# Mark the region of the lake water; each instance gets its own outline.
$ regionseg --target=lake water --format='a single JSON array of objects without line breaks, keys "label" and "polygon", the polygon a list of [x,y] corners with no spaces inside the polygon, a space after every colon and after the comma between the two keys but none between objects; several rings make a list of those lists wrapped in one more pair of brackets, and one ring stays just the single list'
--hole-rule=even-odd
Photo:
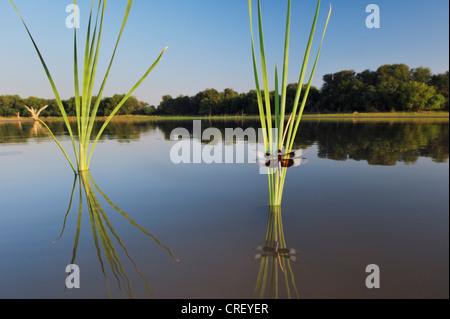
[{"label": "lake water", "polygon": [[[255,163],[227,164],[176,164],[171,161],[170,150],[179,142],[170,140],[171,131],[179,126],[193,131],[193,121],[113,121],[94,152],[89,176],[85,174],[83,187],[76,179],[61,152],[42,126],[31,122],[0,122],[0,298],[142,298],[173,299],[310,298],[449,298],[449,120],[362,120],[303,120],[295,146],[308,148],[306,165],[288,169],[282,204],[280,210],[270,210],[268,204],[268,180]],[[201,121],[202,128],[215,127],[223,132],[225,128],[258,128],[258,121]],[[78,265],[80,288],[66,289],[65,282],[69,263]],[[57,138],[71,155],[71,144],[61,122],[49,122]],[[368,289],[365,279],[377,273],[366,272],[366,266],[375,264],[379,270],[379,288]],[[293,249],[288,254],[268,244],[267,236],[275,231],[279,249]],[[214,141],[217,147],[234,148],[221,141]],[[248,150],[257,146],[248,141]]]}]

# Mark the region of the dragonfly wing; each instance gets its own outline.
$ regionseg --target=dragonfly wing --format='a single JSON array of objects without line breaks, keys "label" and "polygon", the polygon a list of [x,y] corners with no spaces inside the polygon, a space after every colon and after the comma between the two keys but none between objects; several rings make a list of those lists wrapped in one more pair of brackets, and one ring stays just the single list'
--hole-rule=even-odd
[{"label": "dragonfly wing", "polygon": [[257,166],[264,167],[266,166],[266,162],[268,162],[264,159],[258,159],[257,164],[259,165]]},{"label": "dragonfly wing", "polygon": [[283,157],[287,159],[291,159],[293,158],[302,156],[303,153],[301,149],[293,151],[292,151],[289,153],[282,155]]},{"label": "dragonfly wing", "polygon": [[263,151],[253,149],[252,152],[254,154],[255,154],[257,159],[269,159],[276,158],[276,156],[271,154],[269,154]]},{"label": "dragonfly wing", "polygon": [[255,260],[262,258],[262,254],[255,254],[254,257]]},{"label": "dragonfly wing", "polygon": [[308,151],[310,150],[307,148],[302,149],[304,148],[293,151],[290,153],[288,154],[290,155],[289,158],[294,158],[301,157]]},{"label": "dragonfly wing", "polygon": [[266,157],[266,153],[262,151],[256,151],[257,158],[260,159],[265,159]]},{"label": "dragonfly wing", "polygon": [[305,158],[295,158],[293,159],[282,159],[279,161],[282,167],[286,168],[295,167],[308,163],[308,160]]},{"label": "dragonfly wing", "polygon": [[258,160],[258,165],[261,167],[276,168],[278,165],[278,161],[274,160],[260,160],[262,159]]},{"label": "dragonfly wing", "polygon": [[295,167],[306,164],[309,162],[306,158],[296,158],[292,160],[293,162],[292,167]]},{"label": "dragonfly wing", "polygon": [[294,154],[292,155],[295,155],[291,158],[295,158],[303,156],[304,150],[305,149],[300,149],[298,150],[297,150],[293,152]]},{"label": "dragonfly wing", "polygon": [[280,161],[279,162],[281,167],[286,168],[292,167],[294,165],[294,161],[291,159],[280,159]]},{"label": "dragonfly wing", "polygon": [[278,154],[277,153],[273,154],[271,153],[265,152],[258,150],[253,150],[257,155],[258,158],[265,159],[276,159],[278,158]]}]

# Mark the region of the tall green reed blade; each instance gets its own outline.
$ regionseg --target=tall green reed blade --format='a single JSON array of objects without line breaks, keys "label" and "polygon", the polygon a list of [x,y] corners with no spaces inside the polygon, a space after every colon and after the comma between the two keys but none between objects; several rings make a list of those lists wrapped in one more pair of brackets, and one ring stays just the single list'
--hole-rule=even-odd
[{"label": "tall green reed blade", "polygon": [[[99,15],[100,13],[101,1],[99,1],[96,17],[95,26],[92,38],[90,40],[90,32],[92,20],[93,8],[94,2],[92,0],[91,11],[89,18],[89,24],[86,39],[83,80],[82,105],[82,136],[80,136],[81,140],[81,149],[80,154],[81,158],[82,168],[85,169],[86,162],[87,144],[90,142],[86,133],[88,129],[89,116],[96,70],[98,56],[94,54],[98,24]],[[104,11],[106,4],[104,0],[100,26],[100,30],[98,34],[97,47],[96,52],[99,51],[102,27],[103,23]]]},{"label": "tall green reed blade", "polygon": [[[89,16],[87,31],[85,47],[83,73],[82,80],[83,78],[82,87],[82,98],[81,107],[82,105],[81,114],[81,129],[82,135],[80,136],[80,140],[81,146],[83,143],[83,135],[86,129],[88,108],[87,105],[87,88],[88,82],[85,80],[88,78],[90,71],[89,63],[88,62],[90,58],[89,55],[91,27],[92,23],[92,18],[94,1],[92,0],[92,3]],[[81,147],[80,156],[81,164],[80,162],[80,167],[84,166],[83,160],[84,156],[83,151],[83,147]]]},{"label": "tall green reed blade", "polygon": [[281,139],[283,134],[282,133],[284,130],[284,122],[286,105],[287,87],[287,77],[288,69],[289,51],[290,29],[291,7],[291,0],[289,0],[287,8],[286,25],[285,35],[284,56],[283,70],[282,81],[282,86],[281,105],[279,123],[278,125],[279,129],[278,149],[282,149],[282,141]]},{"label": "tall green reed blade", "polygon": [[[96,49],[95,56],[92,67],[92,71],[90,79],[89,91],[89,95],[92,96],[92,94],[96,72],[101,40],[103,28],[104,15],[106,4],[105,0],[103,4],[102,12]],[[85,146],[85,152],[87,156],[87,146],[89,143],[92,130],[97,114],[98,109],[103,93],[103,89],[99,93],[96,100],[95,104],[91,112],[90,119],[87,118],[88,124],[86,135],[83,140]],[[105,79],[102,84],[102,89],[106,85],[106,75]],[[113,63],[111,61],[107,74],[109,74],[110,67]],[[90,98],[88,105],[91,105],[91,100]],[[118,41],[116,44],[115,52],[118,45]],[[115,56],[115,53],[112,55]]]},{"label": "tall green reed blade", "polygon": [[[256,59],[253,30],[253,24],[252,11],[251,0],[247,3],[249,4],[249,14],[251,35],[252,55],[253,67],[255,82],[257,97],[258,108],[260,117],[261,127],[266,152],[269,152],[269,144],[266,117],[264,109],[264,105],[262,95],[258,73],[258,69]],[[272,193],[272,182],[270,174],[268,174],[269,192]],[[273,206],[272,205],[272,197],[269,197],[269,205]]]},{"label": "tall green reed blade", "polygon": [[125,96],[114,109],[111,113],[106,119],[103,125],[97,135],[92,146],[90,151],[88,160],[87,169],[89,169],[90,164],[93,152],[98,141],[109,123],[124,104],[128,99],[134,92],[142,83],[148,76],[154,68],[160,61],[163,55],[167,48],[167,46],[160,54],[156,60],[141,78]]},{"label": "tall green reed blade", "polygon": [[269,89],[267,71],[265,55],[264,37],[263,34],[262,17],[260,0],[258,0],[258,18],[259,38],[260,48],[261,62],[263,82],[264,92],[264,100],[266,108],[266,115],[268,135],[269,151],[272,151],[273,146],[272,131],[272,119],[270,101],[270,93]]},{"label": "tall green reed blade", "polygon": [[[299,78],[297,85],[296,95],[295,96],[292,113],[295,119],[297,111],[299,101],[301,94],[305,74],[309,59],[312,44],[315,32],[320,5],[320,0],[318,0],[316,10],[311,29],[310,34],[305,53]],[[285,129],[288,131],[288,139],[292,135],[293,125],[292,126],[293,120],[290,125]]]},{"label": "tall green reed blade", "polygon": [[[77,36],[77,28],[74,28],[74,78],[75,100],[76,112],[77,124],[78,136],[80,139],[81,135],[81,117],[80,112],[81,108],[80,99],[79,82],[78,71],[78,59]],[[77,21],[77,17],[79,14],[77,10],[76,0],[74,0],[74,11],[75,21]],[[81,143],[79,143],[79,151],[81,154]]]},{"label": "tall green reed blade", "polygon": [[299,124],[304,110],[309,93],[316,68],[321,49],[324,39],[325,35],[328,25],[331,14],[332,9],[330,3],[330,7],[329,11],[323,32],[321,40],[312,70],[310,76],[305,92],[303,98],[302,102],[298,115],[297,114],[294,130],[290,137],[289,135],[287,142],[289,152],[291,150],[293,146],[294,138],[298,130]]},{"label": "tall green reed blade", "polygon": [[274,94],[275,106],[275,128],[278,130],[280,127],[280,105],[279,92],[278,73],[278,69],[276,64],[275,66],[275,90]]},{"label": "tall green reed blade", "polygon": [[[108,68],[105,75],[102,83],[94,106],[91,113],[89,123],[84,139],[85,153],[87,157],[88,153],[88,147],[92,132],[94,124],[97,114],[100,103],[111,69],[117,50],[120,41],[131,9],[132,1],[133,0],[129,0],[126,9],[124,17],[120,31],[114,48],[112,56],[109,63]],[[103,20],[103,12],[101,21],[95,62],[97,58],[100,46],[100,41],[102,32]],[[93,72],[95,75],[96,69],[96,62],[93,67]],[[89,164],[85,164],[87,165],[86,169],[89,169]],[[106,0],[105,1],[103,11],[106,4]]]},{"label": "tall green reed blade", "polygon": [[[304,95],[302,101],[299,112],[296,116],[295,122],[292,120],[290,127],[290,133],[287,138],[286,144],[286,148],[288,153],[292,151],[294,141],[299,127],[300,122],[309,93],[314,75],[321,49],[324,39],[328,25],[331,14],[332,9],[330,3],[330,7],[321,40],[312,70],[310,76]],[[278,198],[281,205],[281,200],[283,192],[286,175],[287,168],[283,168],[281,176],[281,180],[280,187],[278,191]],[[297,90],[300,88],[298,86]],[[295,115],[295,113],[292,114]]]},{"label": "tall green reed blade", "polygon": [[266,123],[265,114],[261,91],[257,65],[254,41],[253,28],[252,7],[251,0],[248,1],[249,7],[250,29],[251,33],[252,55],[253,67],[255,82],[257,96],[258,108],[259,112],[264,143],[266,146],[266,151],[268,151],[267,146],[267,127]]},{"label": "tall green reed blade", "polygon": [[[74,150],[77,160],[78,165],[78,158],[74,139],[72,129],[71,129],[68,117],[63,105],[55,84],[47,66],[39,49],[28,27],[17,8],[12,0],[10,1],[15,10],[18,14],[28,34],[37,53],[51,86],[58,106],[67,128],[71,138]],[[53,139],[57,142],[64,154],[70,165],[76,174],[74,167],[67,154],[62,147],[56,140],[56,139],[52,133]]]},{"label": "tall green reed blade", "polygon": [[[303,86],[304,79],[312,45],[319,13],[320,4],[321,0],[318,0],[312,26],[306,48],[297,86],[292,112],[289,117],[289,120],[285,128],[286,99],[287,91],[287,75],[289,55],[290,30],[291,18],[291,1],[289,0],[287,8],[284,53],[283,71],[281,89],[281,98],[279,95],[277,66],[275,69],[275,127],[278,132],[278,137],[276,143],[277,150],[284,150],[289,153],[292,148],[294,139],[298,129],[300,121],[309,92],[317,63],[320,51],[331,13],[331,3],[330,9],[312,72],[299,111],[298,108]],[[258,98],[258,102],[260,118],[263,131],[269,128],[268,136],[264,135],[264,140],[266,151],[272,152],[273,143],[272,136],[272,118],[268,85],[263,33],[260,0],[258,0],[258,15],[259,39],[264,90],[264,95],[265,111],[264,109],[258,75],[255,53],[252,20],[252,0],[248,1],[249,8],[253,64],[255,81]],[[286,168],[282,168],[279,174],[275,171],[275,175],[279,175],[280,179],[274,176],[269,177],[269,185],[270,205],[277,206],[281,204],[282,193],[286,172]]]},{"label": "tall green reed blade", "polygon": [[[58,105],[71,139],[77,163],[76,170],[64,149],[54,136],[47,125],[45,125],[67,159],[75,174],[88,170],[93,151],[100,136],[110,121],[131,95],[148,76],[153,69],[159,62],[167,46],[161,53],[142,78],[132,88],[107,119],[95,139],[89,153],[89,145],[99,106],[105,87],[117,50],[121,38],[130,13],[133,0],[128,0],[122,24],[110,62],[94,104],[92,108],[93,94],[93,90],[96,74],[101,41],[103,30],[103,25],[107,0],[98,0],[97,11],[94,10],[95,0],[92,0],[88,23],[84,53],[84,61],[81,80],[79,76],[79,68],[77,34],[77,28],[74,28],[74,74],[75,104],[77,124],[78,140],[78,151],[68,117],[48,68],[24,20],[12,0],[9,0],[21,19],[41,61],[55,96]],[[74,0],[75,10],[75,19],[79,13],[76,10],[78,1]]]},{"label": "tall green reed blade", "polygon": [[[100,11],[101,3],[103,1],[99,1],[96,17],[94,32],[92,38],[90,36],[90,32],[92,20],[94,0],[92,2],[86,38],[84,62],[84,69],[82,81],[83,90],[82,95],[81,108],[82,112],[81,121],[80,150],[81,163],[80,168],[82,170],[87,170],[86,164],[87,150],[89,139],[88,129],[93,87],[96,73],[96,69],[101,37],[103,26],[104,13],[106,4],[106,0],[103,3],[103,7]],[[101,10],[101,17],[100,26],[98,26],[98,19]],[[95,58],[94,57],[94,50],[96,41],[97,39],[97,44]],[[99,28],[98,37],[97,34],[97,28]]]}]

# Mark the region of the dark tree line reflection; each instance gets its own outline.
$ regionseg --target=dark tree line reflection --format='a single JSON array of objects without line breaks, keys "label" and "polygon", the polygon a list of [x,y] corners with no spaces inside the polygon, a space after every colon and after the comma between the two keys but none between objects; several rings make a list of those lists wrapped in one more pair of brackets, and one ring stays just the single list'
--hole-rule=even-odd
[{"label": "dark tree line reflection", "polygon": [[[394,165],[398,162],[413,164],[421,157],[427,157],[438,163],[445,163],[449,157],[449,125],[448,120],[389,120],[303,120],[298,135],[295,141],[295,147],[308,147],[317,144],[319,157],[339,161],[350,159],[359,161],[364,159],[371,165]],[[176,128],[184,128],[193,134],[193,120],[188,120],[137,120],[115,120],[111,122],[103,135],[102,139],[114,139],[121,143],[139,140],[144,133],[157,130],[162,133],[165,140],[170,140],[171,132]],[[0,144],[15,144],[26,143],[31,139],[37,139],[50,138],[46,130],[39,122],[0,122]],[[259,120],[201,120],[201,132],[210,127],[219,129],[224,141],[226,128],[252,128],[256,130],[260,127]],[[57,138],[61,139],[67,133],[63,121],[50,121],[48,123]],[[98,121],[97,129],[101,126],[102,122]],[[209,143],[209,140],[201,142]]]},{"label": "dark tree line reflection", "polygon": [[309,131],[317,144],[319,157],[342,161],[348,159],[359,160],[365,160],[371,165],[394,165],[398,162],[403,162],[409,164],[415,163],[419,157],[431,157],[434,162],[447,162],[449,155],[449,127],[448,123],[440,123],[386,122],[362,122],[357,123],[347,122],[320,123],[317,127],[312,123],[305,124],[303,133]]}]

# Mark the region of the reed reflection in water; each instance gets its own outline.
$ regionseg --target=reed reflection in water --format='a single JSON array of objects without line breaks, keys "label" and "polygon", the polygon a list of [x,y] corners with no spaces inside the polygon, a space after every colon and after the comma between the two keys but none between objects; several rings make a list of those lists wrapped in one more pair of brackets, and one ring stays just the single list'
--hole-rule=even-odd
[{"label": "reed reflection in water", "polygon": [[[156,298],[150,289],[148,281],[139,269],[119,235],[113,226],[107,214],[101,205],[97,197],[95,190],[106,200],[108,204],[126,220],[146,235],[154,240],[158,245],[166,250],[174,261],[179,261],[174,255],[171,249],[159,241],[159,239],[150,233],[144,228],[138,224],[123,211],[112,202],[102,191],[94,181],[89,171],[84,171],[78,176],[76,175],[74,181],[68,209],[65,216],[61,233],[54,244],[63,236],[66,226],[67,218],[71,210],[76,189],[77,183],[79,186],[79,201],[77,223],[75,239],[73,248],[72,257],[69,264],[76,264],[77,249],[80,237],[81,223],[83,212],[83,189],[85,195],[88,208],[89,218],[95,247],[102,273],[105,279],[108,296],[112,299],[111,284],[107,274],[106,267],[109,265],[110,270],[114,277],[118,287],[121,293],[124,298],[136,298],[131,282],[125,270],[124,265],[120,259],[118,250],[122,249],[133,266],[134,269],[145,285],[146,291],[149,297]],[[67,291],[67,287],[65,287],[63,297]],[[106,259],[104,263],[103,254]]]},{"label": "reed reflection in water", "polygon": [[292,299],[293,298],[299,298],[299,293],[296,286],[294,273],[290,263],[297,261],[297,250],[293,248],[288,248],[286,243],[282,221],[281,206],[270,206],[265,240],[264,245],[256,248],[259,252],[255,255],[255,259],[260,259],[260,265],[253,297],[259,299],[269,298],[280,299],[280,287],[285,294],[282,298]]}]

